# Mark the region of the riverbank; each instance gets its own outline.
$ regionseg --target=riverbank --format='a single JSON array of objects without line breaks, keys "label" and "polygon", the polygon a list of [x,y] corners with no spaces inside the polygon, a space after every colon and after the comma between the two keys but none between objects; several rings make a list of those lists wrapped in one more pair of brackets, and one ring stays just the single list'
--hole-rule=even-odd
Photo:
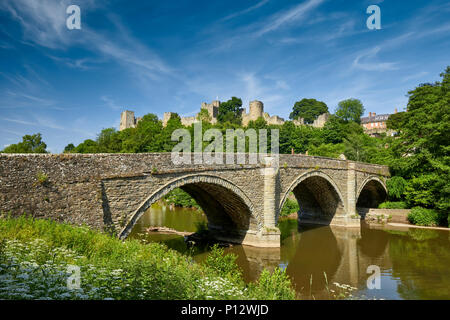
[{"label": "riverbank", "polygon": [[[245,284],[240,270],[235,263],[236,256],[225,255],[222,249],[214,248],[204,263],[200,264],[194,262],[190,257],[169,249],[165,246],[157,243],[143,244],[136,240],[121,241],[104,233],[47,220],[40,220],[26,217],[0,219],[0,277],[0,299],[187,299],[295,299],[295,292],[286,274],[277,268],[273,273],[264,271],[256,282]],[[68,287],[68,280],[72,279],[74,286]]]}]

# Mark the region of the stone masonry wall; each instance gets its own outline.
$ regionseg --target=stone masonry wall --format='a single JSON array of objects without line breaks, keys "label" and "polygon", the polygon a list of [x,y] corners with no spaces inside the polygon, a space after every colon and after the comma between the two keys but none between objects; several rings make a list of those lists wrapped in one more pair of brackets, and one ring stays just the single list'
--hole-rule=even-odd
[{"label": "stone masonry wall", "polygon": [[[25,213],[78,225],[85,224],[97,229],[109,229],[119,233],[134,223],[139,213],[155,200],[174,188],[190,184],[192,194],[205,194],[210,197],[203,197],[204,203],[211,207],[211,220],[221,221],[218,213],[213,211],[222,208],[237,226],[246,227],[258,233],[264,225],[264,179],[260,164],[236,164],[191,164],[173,165],[170,153],[149,153],[139,154],[0,154],[0,212],[18,215]],[[362,183],[372,176],[384,179],[390,175],[387,167],[374,165],[355,163],[356,179],[356,190],[347,190],[348,167],[349,161],[328,158],[297,155],[279,155],[279,166],[275,180],[275,211],[278,212],[285,198],[302,175],[319,173],[331,181],[342,198],[346,209],[348,192],[355,194]]]}]

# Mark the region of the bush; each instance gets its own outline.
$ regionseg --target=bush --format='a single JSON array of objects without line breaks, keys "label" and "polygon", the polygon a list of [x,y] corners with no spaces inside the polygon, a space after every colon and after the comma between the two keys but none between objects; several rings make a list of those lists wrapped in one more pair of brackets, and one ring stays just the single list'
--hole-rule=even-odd
[{"label": "bush", "polygon": [[281,211],[280,215],[281,217],[286,216],[287,216],[292,213],[298,212],[299,211],[299,207],[298,202],[289,198],[287,198],[285,203]]},{"label": "bush", "polygon": [[211,248],[211,251],[208,255],[204,263],[205,266],[211,270],[216,274],[221,277],[236,280],[240,279],[242,273],[240,269],[236,263],[237,256],[233,254],[225,254],[224,250],[223,248],[219,248],[217,244]]},{"label": "bush", "polygon": [[249,295],[253,297],[253,299],[288,300],[296,299],[295,298],[296,295],[294,290],[292,289],[290,281],[284,270],[279,269],[281,268],[276,268],[271,274],[266,268],[262,272],[258,283],[254,283],[250,284],[249,289]]},{"label": "bush", "polygon": [[178,207],[193,208],[201,209],[199,205],[196,202],[189,194],[178,188],[172,191],[165,196],[164,198],[168,203],[173,204]]},{"label": "bush", "polygon": [[400,202],[393,202],[388,201],[381,203],[379,206],[380,209],[407,209],[408,207],[406,203],[404,202],[398,201]]},{"label": "bush", "polygon": [[440,215],[435,210],[431,209],[427,209],[420,207],[413,207],[408,217],[409,222],[410,222],[415,225],[428,226],[434,226],[439,225]]},{"label": "bush", "polygon": [[398,176],[394,176],[386,181],[386,183],[388,190],[388,194],[391,199],[395,199],[397,200],[401,199],[405,192],[407,185],[407,184],[406,180],[402,177]]}]

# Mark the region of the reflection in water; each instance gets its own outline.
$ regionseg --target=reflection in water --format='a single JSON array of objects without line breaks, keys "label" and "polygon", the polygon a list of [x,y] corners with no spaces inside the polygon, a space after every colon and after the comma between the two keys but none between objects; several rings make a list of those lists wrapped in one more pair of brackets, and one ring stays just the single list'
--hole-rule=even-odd
[{"label": "reflection in water", "polygon": [[[447,269],[450,265],[450,232],[438,230],[374,228],[364,224],[358,229],[325,226],[315,227],[298,226],[297,220],[283,220],[278,224],[281,231],[281,248],[258,248],[236,245],[225,250],[238,256],[237,261],[242,270],[246,281],[255,281],[264,268],[273,269],[278,266],[286,269],[301,298],[328,299],[324,272],[331,288],[335,282],[359,288],[353,295],[389,299],[450,299],[450,273]],[[178,208],[172,209],[162,206],[153,206],[140,220],[133,230],[131,236],[136,237],[149,226],[164,226],[183,231],[195,231],[197,223],[206,221],[206,217],[199,211]],[[145,236],[146,240],[163,242],[170,248],[193,255],[196,261],[201,262],[206,258],[209,249],[205,247],[198,247],[190,251],[180,236],[153,233]],[[381,290],[367,290],[366,285],[367,278],[371,275],[365,272],[370,265],[378,265],[381,270]]]}]

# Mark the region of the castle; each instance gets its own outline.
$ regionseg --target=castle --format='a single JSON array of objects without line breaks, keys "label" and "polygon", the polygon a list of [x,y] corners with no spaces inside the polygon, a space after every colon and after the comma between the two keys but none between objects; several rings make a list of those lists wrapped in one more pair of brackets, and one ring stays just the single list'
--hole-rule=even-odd
[{"label": "castle", "polygon": [[[242,118],[242,126],[247,127],[250,121],[255,121],[260,118],[264,119],[268,125],[283,125],[286,121],[277,115],[271,116],[266,112],[264,112],[264,106],[262,102],[257,100],[249,102],[249,114],[243,109],[241,114]],[[219,112],[220,101],[215,100],[210,103],[203,102],[201,105],[201,110],[207,110],[209,118],[209,122],[213,124],[217,123],[217,119]],[[127,111],[122,112],[119,131],[129,128],[134,128],[141,119],[142,118],[135,118],[133,111]],[[293,123],[298,126],[303,125],[308,125],[317,128],[322,128],[328,120],[330,116],[329,112],[320,115],[312,124],[305,124],[304,119],[300,118],[293,120]],[[196,116],[190,117],[181,117],[181,123],[185,126],[190,126],[199,121],[199,112]],[[164,128],[170,119],[175,114],[172,112],[165,112],[162,121]]]}]

